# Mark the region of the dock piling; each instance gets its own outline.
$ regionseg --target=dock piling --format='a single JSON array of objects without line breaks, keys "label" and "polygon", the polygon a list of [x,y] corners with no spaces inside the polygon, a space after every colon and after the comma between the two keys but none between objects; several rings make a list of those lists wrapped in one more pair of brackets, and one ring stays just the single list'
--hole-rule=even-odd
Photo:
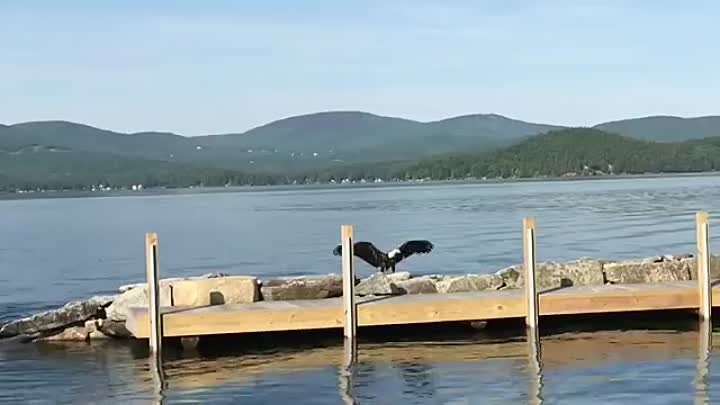
[{"label": "dock piling", "polygon": [[699,294],[699,315],[701,321],[711,321],[712,297],[710,277],[710,272],[709,235],[709,220],[707,212],[701,212],[696,213],[696,229],[697,251],[697,274]]},{"label": "dock piling", "polygon": [[356,339],[357,323],[357,317],[354,291],[355,279],[353,266],[354,262],[353,256],[354,252],[353,248],[354,244],[354,233],[352,225],[343,225],[341,229],[342,261],[343,297],[344,319],[344,338],[352,340]]},{"label": "dock piling", "polygon": [[526,217],[523,221],[523,245],[524,257],[525,279],[525,290],[527,301],[526,326],[531,329],[537,328],[538,324],[538,301],[535,276],[536,270],[536,231],[535,219],[531,217]]},{"label": "dock piling", "polygon": [[146,271],[148,288],[149,304],[148,302],[149,310],[150,332],[149,346],[151,354],[160,358],[162,354],[162,318],[160,312],[159,278],[158,263],[158,237],[156,233],[146,233]]}]

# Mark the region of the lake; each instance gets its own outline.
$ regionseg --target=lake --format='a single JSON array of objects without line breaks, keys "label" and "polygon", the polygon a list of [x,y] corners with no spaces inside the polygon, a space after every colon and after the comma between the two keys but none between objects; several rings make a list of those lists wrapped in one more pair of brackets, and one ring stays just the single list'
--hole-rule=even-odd
[{"label": "lake", "polygon": [[[340,260],[331,253],[340,240],[340,225],[354,224],[356,240],[369,240],[387,250],[409,239],[426,238],[436,245],[432,254],[408,259],[397,267],[415,274],[446,273],[489,273],[522,261],[522,217],[535,216],[538,226],[538,259],[563,261],[584,257],[619,259],[695,252],[695,211],[704,210],[711,212],[711,249],[718,244],[712,221],[720,201],[720,176],[641,179],[464,184],[399,187],[298,190],[112,197],[12,200],[0,200],[0,322],[99,294],[114,293],[120,285],[144,280],[144,233],[152,231],[159,233],[160,271],[163,278],[219,271],[270,278],[291,275],[339,273]],[[473,404],[533,402],[523,341],[494,339],[481,335],[414,344],[403,342],[372,343],[360,347],[360,361],[348,379],[356,403]],[[546,403],[692,403],[696,397],[697,333],[691,330],[616,331],[548,337],[543,340],[543,397]],[[72,403],[76,404],[153,403],[153,387],[144,350],[116,342],[64,345],[0,343],[0,403]],[[341,348],[332,345],[300,351],[279,351],[241,355],[185,356],[169,360],[164,403],[261,403],[343,404],[343,393],[338,389]],[[711,371],[706,395],[718,394],[720,387]],[[358,261],[358,273],[368,276],[373,270]]]}]

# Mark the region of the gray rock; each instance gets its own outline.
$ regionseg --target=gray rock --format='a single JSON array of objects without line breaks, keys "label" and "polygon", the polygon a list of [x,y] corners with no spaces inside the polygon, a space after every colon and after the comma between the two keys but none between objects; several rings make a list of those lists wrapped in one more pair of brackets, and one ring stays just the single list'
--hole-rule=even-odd
[{"label": "gray rock", "polygon": [[99,326],[99,331],[108,336],[118,338],[129,338],[133,336],[127,329],[124,322],[108,320],[104,320]]},{"label": "gray rock", "polygon": [[[598,260],[588,259],[581,259],[576,261],[561,263],[550,262],[537,264],[536,273],[536,286],[539,291],[560,287],[586,285],[603,285],[605,281],[603,270],[603,262]],[[495,274],[502,278],[506,288],[524,288],[524,266],[517,265],[499,271]]]},{"label": "gray rock", "polygon": [[0,331],[0,337],[5,337],[19,335],[31,335],[63,328],[83,322],[91,318],[98,317],[102,317],[104,311],[104,307],[113,301],[114,297],[103,296],[101,297],[93,297],[86,301],[77,301],[71,302],[59,309],[47,311],[25,318],[10,322],[4,325]]},{"label": "gray rock", "polygon": [[36,339],[39,341],[85,341],[89,338],[89,334],[88,330],[84,327],[80,326],[73,326],[65,329],[61,332],[57,334],[49,336],[43,337]]},{"label": "gray rock", "polygon": [[432,278],[428,277],[420,277],[396,282],[395,284],[401,294],[422,294],[437,293],[438,291],[436,287],[435,282]]},{"label": "gray rock", "polygon": [[605,278],[608,283],[618,284],[631,283],[651,283],[675,281],[691,280],[696,261],[689,258],[674,259],[666,260],[661,258],[654,260],[647,259],[636,261],[625,261],[605,264],[603,268]]},{"label": "gray rock", "polygon": [[488,290],[486,289],[496,290],[503,286],[504,284],[503,278],[497,275],[467,275],[463,276],[459,276],[447,277],[435,283],[438,293],[470,292]]},{"label": "gray rock", "polygon": [[98,340],[109,339],[110,337],[99,330],[96,330],[89,332],[88,338],[91,340]]},{"label": "gray rock", "polygon": [[513,266],[497,271],[495,274],[503,279],[504,287],[512,289],[522,287],[522,283],[521,272],[523,270],[521,266]]},{"label": "gray rock", "polygon": [[[106,318],[115,321],[124,321],[127,317],[129,309],[135,307],[142,307],[147,308],[149,300],[147,289],[147,285],[137,288],[133,288],[119,295],[106,309]],[[169,284],[161,284],[160,291],[160,306],[171,306],[171,292]]]},{"label": "gray rock", "polygon": [[[221,272],[210,272],[200,276],[188,277],[180,277],[161,279],[160,282],[161,286],[166,285],[176,281],[188,280],[199,279],[208,279],[226,277],[230,276],[229,274]],[[145,286],[148,284],[146,283],[136,283],[124,285],[118,288],[119,292],[123,293],[132,289]]]},{"label": "gray rock", "polygon": [[398,295],[401,293],[397,286],[393,283],[389,277],[382,273],[378,272],[373,274],[369,277],[361,281],[355,288],[355,295],[363,296],[372,295]]},{"label": "gray rock", "polygon": [[394,273],[390,273],[386,274],[386,276],[391,282],[395,283],[408,280],[412,277],[411,276],[409,272],[398,272]]},{"label": "gray rock", "polygon": [[292,300],[313,299],[322,299],[342,296],[343,289],[342,278],[336,275],[327,275],[329,276],[301,278],[279,279],[271,280],[263,282],[260,291],[263,300],[270,301]]}]

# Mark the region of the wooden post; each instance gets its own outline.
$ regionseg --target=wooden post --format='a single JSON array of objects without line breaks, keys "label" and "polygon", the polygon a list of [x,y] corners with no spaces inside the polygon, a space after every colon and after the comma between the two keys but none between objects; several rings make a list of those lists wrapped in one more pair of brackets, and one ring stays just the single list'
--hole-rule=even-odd
[{"label": "wooden post", "polygon": [[158,237],[156,233],[146,233],[146,271],[149,301],[149,310],[150,332],[149,345],[151,353],[161,358],[162,353],[162,318],[160,314],[160,298],[159,285],[158,258]]},{"label": "wooden post", "polygon": [[353,226],[349,225],[343,225],[341,232],[342,260],[343,296],[344,318],[344,338],[355,340],[356,335],[357,323],[357,318],[354,291],[354,287],[355,281],[353,264],[354,246]]},{"label": "wooden post", "polygon": [[525,289],[527,302],[526,323],[527,328],[536,329],[538,325],[538,301],[535,276],[536,264],[536,236],[535,232],[536,228],[534,218],[528,217],[523,220],[523,244],[524,256],[525,278]]},{"label": "wooden post", "polygon": [[701,321],[710,321],[712,309],[712,297],[710,277],[710,256],[708,247],[709,243],[709,225],[708,214],[705,212],[698,212],[696,216],[697,263],[697,274],[699,294],[699,314]]}]

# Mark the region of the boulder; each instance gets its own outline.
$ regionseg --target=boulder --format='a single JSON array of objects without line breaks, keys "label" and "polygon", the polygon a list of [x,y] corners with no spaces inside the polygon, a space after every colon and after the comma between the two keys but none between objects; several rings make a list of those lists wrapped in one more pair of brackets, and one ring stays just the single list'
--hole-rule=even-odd
[{"label": "boulder", "polygon": [[260,291],[263,300],[270,301],[295,300],[312,299],[322,299],[342,296],[343,289],[342,278],[336,275],[327,275],[329,276],[316,277],[281,279],[270,280],[262,283]]},{"label": "boulder", "polygon": [[401,294],[421,294],[438,293],[435,283],[433,279],[429,277],[420,277],[418,278],[412,278],[407,280],[399,281],[394,283],[398,289]]},{"label": "boulder", "polygon": [[512,289],[519,288],[523,286],[523,279],[520,277],[523,270],[522,266],[512,266],[507,268],[499,270],[495,274],[503,279],[504,286],[502,287]]},{"label": "boulder", "polygon": [[91,340],[99,340],[108,339],[111,337],[98,330],[94,330],[89,333],[88,338]]},{"label": "boulder", "polygon": [[488,290],[486,289],[497,290],[505,284],[501,276],[495,275],[466,275],[464,276],[446,277],[436,282],[436,288],[439,293],[470,292]]},{"label": "boulder", "polygon": [[[161,286],[165,285],[170,284],[177,281],[189,280],[210,279],[224,277],[228,277],[230,274],[219,272],[211,272],[200,276],[190,277],[185,277],[169,278],[160,280]],[[133,283],[135,284],[130,284],[119,287],[119,292],[123,293],[129,290],[139,287],[147,285],[147,283]]]},{"label": "boulder", "polygon": [[89,338],[89,334],[88,330],[84,327],[80,326],[76,326],[65,329],[59,333],[54,335],[43,337],[36,339],[39,341],[85,341]]},{"label": "boulder", "polygon": [[409,272],[398,272],[394,273],[387,273],[386,276],[392,283],[396,283],[409,280],[411,276]]},{"label": "boulder", "polygon": [[[148,307],[149,297],[146,284],[138,288],[133,288],[119,295],[106,310],[106,318],[115,321],[125,321],[129,309],[133,307]],[[160,290],[160,306],[172,306],[170,285],[161,283]]]},{"label": "boulder", "polygon": [[605,278],[608,283],[618,284],[631,283],[652,283],[674,281],[691,280],[692,271],[691,270],[695,265],[695,260],[687,258],[673,259],[668,260],[664,258],[654,258],[636,261],[626,261],[604,264],[604,271]]},{"label": "boulder", "polygon": [[200,306],[230,304],[251,303],[259,300],[260,294],[256,277],[244,276],[227,277],[187,280],[182,280],[171,283],[172,302],[173,306],[188,306],[193,307]]},{"label": "boulder", "polygon": [[[603,270],[603,262],[598,260],[586,259],[581,259],[576,261],[562,263],[550,262],[537,264],[536,273],[536,286],[539,291],[550,289],[575,285],[603,285],[605,281]],[[506,288],[524,288],[524,266],[517,265],[499,271],[495,274],[502,278]]]},{"label": "boulder", "polygon": [[133,336],[127,329],[124,321],[104,320],[99,326],[99,331],[108,336],[118,338],[129,338]]},{"label": "boulder", "polygon": [[115,297],[111,296],[95,296],[86,301],[73,301],[58,309],[43,312],[30,317],[24,318],[5,324],[0,330],[0,337],[6,337],[18,335],[33,335],[39,333],[51,331],[80,323],[95,317],[102,317],[105,310],[105,306],[112,302]]},{"label": "boulder", "polygon": [[363,280],[355,286],[355,295],[363,296],[374,295],[397,295],[401,293],[397,286],[394,284],[388,276],[382,273],[378,272]]},{"label": "boulder", "polygon": [[[710,260],[710,274],[712,279],[716,279],[720,278],[720,256],[715,256],[711,255]],[[691,279],[697,280],[697,266],[696,259],[692,258],[689,263],[690,269]]]}]

